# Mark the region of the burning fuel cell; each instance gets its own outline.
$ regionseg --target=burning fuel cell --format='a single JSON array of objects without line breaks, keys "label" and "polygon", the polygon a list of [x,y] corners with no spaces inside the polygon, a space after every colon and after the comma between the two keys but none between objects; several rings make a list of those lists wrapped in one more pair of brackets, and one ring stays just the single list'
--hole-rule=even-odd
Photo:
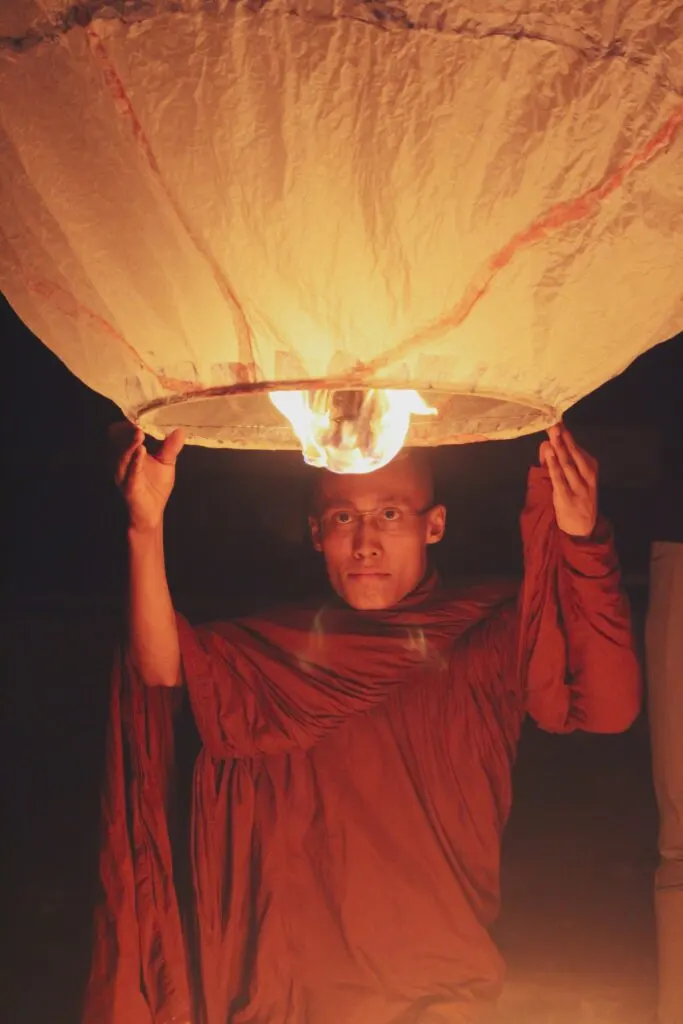
[{"label": "burning fuel cell", "polygon": [[301,445],[305,461],[312,466],[329,469],[337,473],[369,473],[387,464],[401,449],[406,439],[412,415],[435,415],[437,410],[428,406],[416,391],[410,389],[402,391],[372,389],[367,391],[357,390],[299,392],[270,392],[270,400],[290,422]]}]

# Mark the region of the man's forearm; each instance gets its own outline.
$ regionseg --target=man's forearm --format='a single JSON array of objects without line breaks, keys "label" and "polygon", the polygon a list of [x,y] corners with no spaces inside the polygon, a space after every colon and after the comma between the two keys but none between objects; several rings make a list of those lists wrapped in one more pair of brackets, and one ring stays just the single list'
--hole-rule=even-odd
[{"label": "man's forearm", "polygon": [[129,562],[129,592],[128,607],[130,656],[143,681],[150,686],[178,686],[181,681],[179,640],[175,614],[166,576],[162,524],[157,529],[140,532],[129,529],[128,538]]},{"label": "man's forearm", "polygon": [[622,587],[617,555],[610,525],[600,518],[592,539],[581,541],[561,537],[562,555],[558,587],[567,648],[567,658],[572,696],[572,710],[578,725],[586,731],[606,733],[621,732],[630,726],[639,713],[642,695],[641,668],[636,654],[628,599]]},{"label": "man's forearm", "polygon": [[639,712],[641,693],[640,669],[633,642],[628,601],[620,585],[618,562],[609,525],[600,518],[589,540],[574,540],[552,523],[551,486],[543,471],[532,470],[521,525],[525,556],[525,574],[520,611],[521,672],[526,710],[543,730],[565,733],[578,729],[606,733],[621,732],[630,726]]}]

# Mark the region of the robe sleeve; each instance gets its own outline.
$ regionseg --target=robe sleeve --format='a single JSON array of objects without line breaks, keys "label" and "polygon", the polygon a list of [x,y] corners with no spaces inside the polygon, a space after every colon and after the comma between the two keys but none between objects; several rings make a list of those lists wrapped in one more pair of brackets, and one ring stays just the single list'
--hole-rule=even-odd
[{"label": "robe sleeve", "polygon": [[549,495],[551,485],[545,470],[533,469],[530,475],[527,499],[521,522],[525,569],[523,585],[517,607],[502,609],[487,629],[492,691],[491,697],[524,710],[546,731],[566,733],[579,729],[596,733],[617,733],[629,728],[639,713],[642,694],[641,671],[634,644],[628,599],[622,588],[613,534],[609,524],[601,518],[590,540],[571,539],[557,528]]},{"label": "robe sleeve", "polygon": [[123,650],[116,661],[113,674],[107,737],[107,772],[102,801],[103,835],[99,867],[101,890],[94,921],[93,954],[81,1024],[190,1024],[192,1017],[190,982],[180,913],[173,881],[172,853],[167,820],[167,804],[174,754],[173,720],[179,703],[177,691],[161,687],[151,688],[138,679]]}]

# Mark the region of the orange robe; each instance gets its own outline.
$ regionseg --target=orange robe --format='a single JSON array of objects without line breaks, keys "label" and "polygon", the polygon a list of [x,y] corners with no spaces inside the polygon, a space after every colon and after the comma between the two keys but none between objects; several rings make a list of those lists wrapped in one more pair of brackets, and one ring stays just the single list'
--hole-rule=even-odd
[{"label": "orange robe", "polygon": [[616,732],[628,728],[640,709],[641,680],[611,535],[603,521],[589,542],[577,542],[560,533],[554,521],[549,481],[542,470],[533,470],[522,521],[526,573],[520,593],[508,586],[446,590],[433,575],[397,607],[383,612],[357,612],[336,602],[197,629],[179,619],[184,678],[203,745],[194,773],[191,839],[194,889],[193,928],[182,931],[165,809],[173,756],[173,705],[178,692],[146,688],[130,671],[124,654],[114,680],[104,803],[105,834],[101,863],[104,899],[97,913],[95,955],[86,1001],[84,1024],[454,1024],[469,1021],[500,991],[504,965],[487,931],[498,911],[500,841],[511,803],[511,772],[524,713],[550,731]]}]

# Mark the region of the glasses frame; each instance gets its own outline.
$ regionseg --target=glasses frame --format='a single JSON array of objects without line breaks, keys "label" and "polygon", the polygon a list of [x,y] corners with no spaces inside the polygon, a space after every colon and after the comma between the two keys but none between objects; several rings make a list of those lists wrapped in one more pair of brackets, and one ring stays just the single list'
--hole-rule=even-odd
[{"label": "glasses frame", "polygon": [[[384,509],[380,508],[365,512],[350,512],[354,519],[348,524],[330,524],[325,521],[324,513],[318,516],[319,525],[324,529],[329,529],[331,525],[332,531],[341,529],[345,532],[351,532],[358,528],[359,524],[367,520],[374,520],[373,526],[381,533],[391,532],[390,526],[381,526],[378,517]],[[408,516],[418,518],[423,516],[437,507],[437,503],[433,502],[419,510],[396,509],[401,512],[401,516]],[[388,505],[384,508],[391,508],[396,506]]]}]

